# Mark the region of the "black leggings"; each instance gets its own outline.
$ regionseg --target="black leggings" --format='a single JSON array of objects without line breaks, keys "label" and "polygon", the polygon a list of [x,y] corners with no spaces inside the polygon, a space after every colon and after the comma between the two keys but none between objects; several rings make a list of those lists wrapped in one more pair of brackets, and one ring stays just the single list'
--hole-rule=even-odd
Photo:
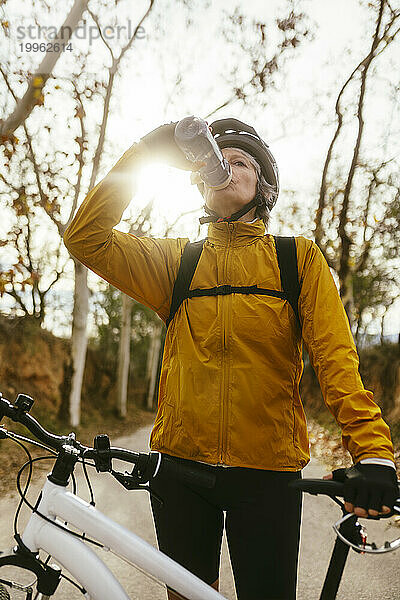
[{"label": "black leggings", "polygon": [[159,549],[210,585],[218,579],[222,536],[224,525],[224,510],[226,532],[238,600],[296,600],[297,567],[301,513],[301,493],[287,487],[288,483],[301,477],[301,472],[282,472],[236,467],[217,467],[174,457],[163,455],[160,470],[150,484],[152,490],[162,498],[163,506],[153,497],[151,501]]}]

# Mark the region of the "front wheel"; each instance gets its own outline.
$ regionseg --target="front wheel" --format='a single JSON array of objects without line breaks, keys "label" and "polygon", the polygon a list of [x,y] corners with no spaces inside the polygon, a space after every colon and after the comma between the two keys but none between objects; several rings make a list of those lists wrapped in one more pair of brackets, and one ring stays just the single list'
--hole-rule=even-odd
[{"label": "front wheel", "polygon": [[36,585],[31,586],[19,584],[14,581],[10,582],[6,581],[11,585],[0,583],[0,600],[51,600],[57,597],[56,595],[57,593],[52,596],[43,595],[36,591]]},{"label": "front wheel", "polygon": [[[0,552],[0,600],[49,600],[54,598],[69,597],[68,592],[63,594],[59,594],[59,587],[61,575],[61,569],[56,565],[49,565],[50,556],[43,563],[38,556],[31,553],[27,553],[17,548],[13,548],[4,552]],[[85,590],[78,589],[80,593],[79,598],[84,594]],[[45,590],[46,593],[39,592],[38,589]]]}]

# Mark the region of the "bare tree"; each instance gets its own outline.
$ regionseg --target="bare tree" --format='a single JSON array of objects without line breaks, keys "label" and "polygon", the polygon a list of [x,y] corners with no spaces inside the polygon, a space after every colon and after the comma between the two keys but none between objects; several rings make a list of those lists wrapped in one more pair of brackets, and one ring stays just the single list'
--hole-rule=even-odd
[{"label": "bare tree", "polygon": [[[34,248],[34,216],[26,212],[16,215],[16,222],[9,230],[6,238],[0,242],[0,247],[6,247],[9,254],[15,256],[14,261],[6,266],[0,265],[0,298],[8,297],[11,302],[9,309],[11,313],[33,318],[38,325],[43,324],[45,318],[49,293],[64,274],[66,263],[65,257],[62,251],[62,244],[61,239],[52,251],[37,253]],[[15,199],[21,202],[21,194]],[[4,198],[8,193],[0,194]]]},{"label": "bare tree", "polygon": [[385,340],[384,331],[385,319],[387,316],[388,311],[391,306],[392,306],[396,299],[396,297],[392,297],[389,301],[384,307],[384,309],[381,316],[381,321],[380,338],[381,344],[383,344]]},{"label": "bare tree", "polygon": [[158,368],[160,359],[162,326],[162,321],[160,320],[154,323],[151,333],[151,340],[147,360],[147,380],[148,384],[147,399],[147,406],[148,410],[153,410],[153,403],[157,381]]},{"label": "bare tree", "polygon": [[[130,355],[131,323],[133,300],[125,294],[122,294],[121,324],[120,333],[118,359],[117,388],[117,403],[119,415],[124,418],[127,414],[127,401]],[[144,235],[149,227],[149,219],[152,208],[152,202],[150,202],[141,212],[137,219],[130,226],[130,233],[140,237]]]},{"label": "bare tree", "polygon": [[[76,130],[74,142],[78,150],[74,153],[61,151],[52,145],[46,149],[47,155],[43,155],[43,142],[35,135],[34,126],[29,128],[27,124],[23,123],[35,180],[37,187],[37,203],[51,219],[61,237],[71,220],[84,191],[83,184],[84,169],[91,168],[87,189],[93,188],[99,172],[101,157],[103,152],[110,109],[110,104],[116,76],[123,58],[134,42],[140,27],[152,9],[155,0],[150,0],[148,8],[125,45],[117,53],[104,37],[99,22],[99,17],[91,11],[88,11],[99,29],[100,37],[111,58],[104,81],[97,80],[94,73],[91,78],[86,70],[87,54],[79,57],[76,64],[76,71],[69,80],[58,81],[51,78],[53,82],[52,94],[57,89],[62,89],[73,98],[75,103],[74,124],[69,127]],[[87,320],[89,309],[89,293],[86,267],[74,258],[74,304],[72,320],[71,353],[72,370],[71,387],[69,403],[70,423],[74,426],[79,425],[81,392],[87,345]],[[102,102],[102,114],[97,134],[97,142],[93,144],[94,134],[87,129],[93,118],[88,118],[84,105],[95,98]],[[67,197],[71,198],[71,206],[67,219],[63,218],[61,199]],[[50,137],[52,126],[43,127],[47,115],[46,111],[40,124],[41,130],[47,129]],[[3,77],[10,91],[11,87],[7,74],[3,71]],[[94,150],[90,161],[90,145]],[[47,118],[51,124],[51,113]]]},{"label": "bare tree", "polygon": [[[73,363],[73,372],[70,397],[70,419],[71,425],[75,426],[79,424],[80,418],[81,391],[87,344],[87,330],[86,325],[89,308],[88,303],[87,269],[78,261],[74,258],[75,272],[75,283],[74,318],[79,316],[79,320],[73,319],[71,343],[71,351]],[[116,74],[120,65],[122,58],[132,45],[141,26],[153,7],[154,0],[150,0],[149,6],[145,14],[140,21],[128,42],[116,57],[113,49],[101,33],[101,37],[111,56],[111,65],[108,70],[108,79],[105,87],[106,91],[103,106],[103,112],[97,145],[93,160],[89,188],[92,189],[98,175],[99,167],[104,145],[110,108],[110,103]],[[91,16],[101,30],[97,16],[90,12]],[[73,212],[72,209],[67,224],[72,220]]]},{"label": "bare tree", "polygon": [[125,418],[127,414],[127,401],[128,383],[130,359],[130,349],[131,319],[133,299],[125,294],[122,294],[122,306],[121,323],[119,347],[118,360],[117,387],[117,402],[119,415],[123,418]]},{"label": "bare tree", "polygon": [[[374,61],[391,46],[399,32],[400,10],[393,10],[387,0],[379,0],[377,4],[376,21],[369,51],[353,70],[341,88],[336,101],[335,109],[337,120],[336,128],[327,152],[322,175],[314,228],[315,240],[323,252],[329,265],[338,272],[342,300],[351,325],[354,319],[354,293],[353,282],[356,273],[362,271],[370,258],[374,235],[379,229],[377,224],[371,225],[371,214],[379,184],[375,174],[390,162],[386,160],[379,165],[362,157],[362,144],[365,132],[365,104],[367,87]],[[343,96],[350,86],[355,92],[356,106],[355,110],[356,130],[353,150],[347,170],[347,175],[343,183],[339,174],[329,177],[329,171],[338,166],[338,157],[333,153],[345,124],[344,116],[348,99]],[[356,178],[365,168],[365,163],[369,164],[370,177],[363,193],[363,198],[360,203],[360,185]],[[338,243],[333,243],[329,233],[333,222],[337,227]],[[356,212],[363,215],[360,223]],[[363,238],[360,244],[360,229]],[[352,110],[352,105],[346,111]],[[388,187],[392,187],[388,180]]]},{"label": "bare tree", "polygon": [[[40,326],[44,321],[49,293],[64,274],[66,263],[65,256],[62,251],[62,243],[60,239],[50,247],[44,246],[39,253],[37,246],[37,235],[40,219],[37,193],[29,182],[29,175],[36,166],[31,141],[24,122],[25,142],[20,144],[15,137],[7,141],[3,146],[4,168],[0,176],[2,187],[0,194],[4,208],[9,212],[10,224],[7,236],[0,245],[7,248],[9,258],[7,266],[1,264],[0,287],[0,297],[6,295],[14,301],[14,306],[17,313],[34,318]],[[43,190],[39,182],[39,197],[43,199]],[[5,77],[7,85],[9,80]]]}]

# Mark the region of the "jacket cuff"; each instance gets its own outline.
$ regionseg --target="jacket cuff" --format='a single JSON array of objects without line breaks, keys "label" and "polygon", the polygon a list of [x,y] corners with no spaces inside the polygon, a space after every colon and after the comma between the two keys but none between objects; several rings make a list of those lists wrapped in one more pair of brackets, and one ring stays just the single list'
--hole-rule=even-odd
[{"label": "jacket cuff", "polygon": [[359,461],[359,464],[375,464],[384,466],[388,466],[393,468],[396,469],[394,462],[388,459],[386,459],[375,457],[377,458],[366,458]]}]

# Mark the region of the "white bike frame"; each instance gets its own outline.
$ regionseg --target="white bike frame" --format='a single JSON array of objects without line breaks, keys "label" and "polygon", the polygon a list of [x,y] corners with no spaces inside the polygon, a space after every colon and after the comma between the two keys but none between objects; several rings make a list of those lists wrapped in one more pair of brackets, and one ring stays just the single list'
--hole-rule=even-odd
[{"label": "white bike frame", "polygon": [[[60,520],[60,525],[66,522],[102,544],[108,549],[157,578],[190,600],[224,600],[223,596],[187,570],[136,535],[103,514],[94,507],[66,489],[47,480],[42,490],[38,511],[53,521]],[[22,536],[23,543],[33,552],[44,551],[49,554],[75,578],[88,592],[88,597],[94,600],[129,600],[129,597],[117,579],[96,553],[81,540],[47,521],[33,512]]]}]

